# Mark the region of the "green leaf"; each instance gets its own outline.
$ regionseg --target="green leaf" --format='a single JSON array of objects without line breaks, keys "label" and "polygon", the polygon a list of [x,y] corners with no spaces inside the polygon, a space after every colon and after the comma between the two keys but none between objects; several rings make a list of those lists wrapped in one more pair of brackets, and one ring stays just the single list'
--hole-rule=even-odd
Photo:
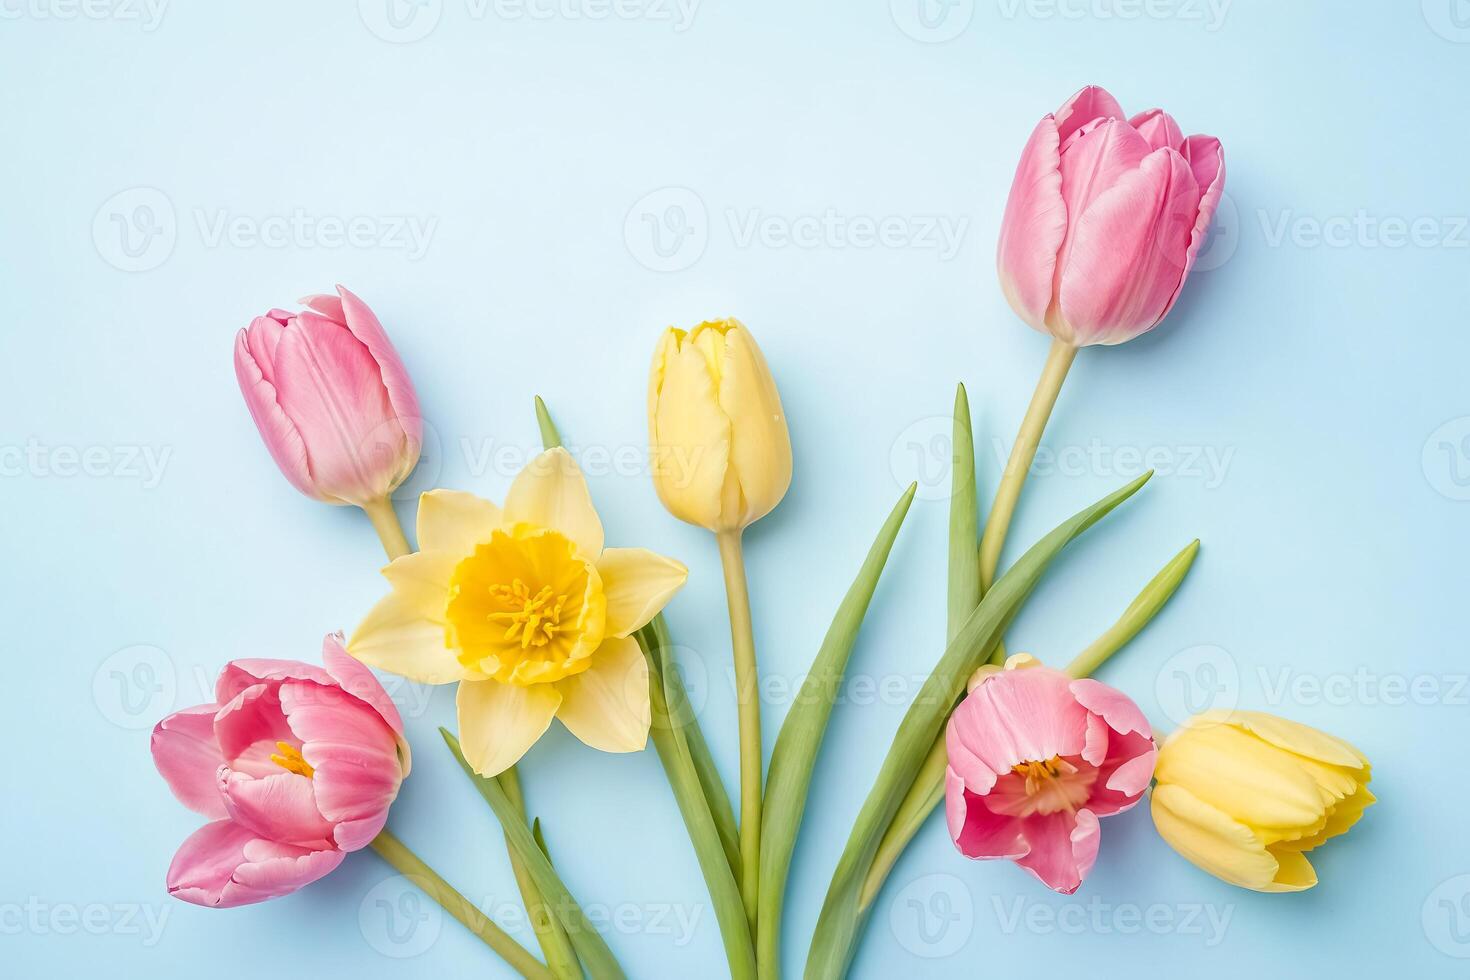
[{"label": "green leaf", "polygon": [[635,634],[649,664],[650,678],[651,736],[684,821],[707,887],[721,933],[732,980],[753,980],[757,976],[755,955],[743,902],[737,881],[738,849],[733,864],[725,849],[687,742],[680,733],[687,730],[671,713],[665,694],[664,660],[658,651],[656,636],[649,626]]},{"label": "green leaf", "polygon": [[952,436],[952,489],[949,525],[947,641],[952,641],[981,600],[980,568],[975,556],[978,545],[978,505],[972,422],[965,388],[961,383],[956,390]]},{"label": "green leaf", "polygon": [[779,945],[784,895],[791,859],[806,804],[813,769],[850,654],[887,559],[918,487],[912,483],[892,510],[835,615],[797,697],[782,726],[770,760],[763,807],[757,937],[758,957],[762,976],[779,976]]},{"label": "green leaf", "polygon": [[520,812],[496,779],[484,777],[475,772],[463,755],[458,739],[441,726],[440,733],[470,780],[495,813],[505,835],[569,938],[579,958],[594,980],[621,980],[624,974],[606,943],[587,918],[553,868],[547,856],[540,848]]},{"label": "green leaf", "polygon": [[1127,608],[1119,620],[1077,656],[1066,669],[1074,677],[1089,676],[1151,621],[1173,595],[1190,569],[1200,548],[1200,541],[1196,539],[1183,549],[1161,569]]},{"label": "green leaf", "polygon": [[844,976],[852,958],[863,915],[859,904],[864,883],[880,842],[970,674],[982,664],[1054,558],[1070,542],[1139,489],[1150,478],[1151,471],[1070,518],[1039,541],[996,582],[953,639],[906,714],[873,787],[860,812],[833,877],[817,925],[806,966],[806,980],[828,980]]}]

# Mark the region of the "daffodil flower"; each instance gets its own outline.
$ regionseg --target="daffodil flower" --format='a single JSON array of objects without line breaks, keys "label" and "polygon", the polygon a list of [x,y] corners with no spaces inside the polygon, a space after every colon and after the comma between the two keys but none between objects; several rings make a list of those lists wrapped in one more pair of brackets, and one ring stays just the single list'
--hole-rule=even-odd
[{"label": "daffodil flower", "polygon": [[580,469],[563,448],[538,455],[513,481],[503,508],[469,493],[436,489],[421,496],[417,522],[420,551],[397,558],[382,570],[393,590],[370,611],[349,642],[349,652],[366,663],[426,684],[456,683],[460,737],[465,757],[479,774],[492,777],[514,765],[558,717],[585,744],[607,752],[634,752],[646,746],[650,720],[648,668],[633,633],[650,621],[686,581],[687,568],[673,560],[640,548],[603,548],[604,532]]}]

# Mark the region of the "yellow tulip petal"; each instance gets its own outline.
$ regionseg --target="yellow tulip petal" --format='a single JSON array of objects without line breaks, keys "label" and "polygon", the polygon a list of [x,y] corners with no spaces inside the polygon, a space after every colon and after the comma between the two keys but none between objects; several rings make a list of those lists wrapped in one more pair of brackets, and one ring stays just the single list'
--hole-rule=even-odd
[{"label": "yellow tulip petal", "polygon": [[1268,890],[1279,869],[1279,860],[1270,854],[1249,828],[1201,800],[1181,786],[1160,784],[1152,792],[1151,813],[1156,829],[1169,845],[1188,860],[1209,873],[1229,883],[1254,890]]},{"label": "yellow tulip petal", "polygon": [[1281,750],[1233,724],[1192,725],[1174,732],[1165,742],[1158,757],[1156,776],[1159,782],[1183,784],[1203,802],[1260,832],[1264,844],[1300,835],[1319,824],[1327,810],[1317,783],[1298,763],[1298,757]]},{"label": "yellow tulip petal", "polygon": [[588,560],[596,561],[603,549],[604,533],[583,475],[573,458],[564,448],[558,447],[540,454],[517,475],[507,495],[502,517],[506,523],[525,523],[558,531],[573,542]]},{"label": "yellow tulip petal", "polygon": [[738,477],[744,504],[743,523],[750,523],[766,515],[781,501],[790,485],[792,474],[792,452],[787,425],[776,385],[762,353],[747,329],[735,321],[727,321],[735,326],[724,331],[724,356],[719,383],[720,407],[730,419],[738,436],[731,444],[731,465]]},{"label": "yellow tulip petal", "polygon": [[1359,769],[1368,766],[1367,757],[1349,743],[1312,727],[1261,712],[1237,711],[1230,714],[1229,723],[1242,727],[1270,743],[1288,751],[1333,765]]},{"label": "yellow tulip petal", "polygon": [[650,397],[650,437],[656,489],[663,504],[677,518],[715,531],[727,527],[722,505],[730,462],[731,422],[719,406],[717,386],[705,356],[690,343],[678,343],[675,331],[666,334],[660,348],[661,359],[654,368]]},{"label": "yellow tulip petal", "polygon": [[688,569],[680,563],[642,548],[607,548],[596,563],[606,601],[606,633],[610,636],[624,637],[647,624],[667,603],[687,579]]},{"label": "yellow tulip petal", "polygon": [[420,551],[399,557],[383,568],[382,573],[405,606],[415,609],[432,622],[442,625],[445,621],[445,611],[451,578],[461,557],[446,551]]},{"label": "yellow tulip petal", "polygon": [[1321,845],[1332,838],[1345,833],[1361,819],[1366,808],[1377,800],[1375,796],[1366,786],[1359,786],[1354,794],[1335,805],[1327,815],[1321,828],[1315,833],[1296,841],[1282,842],[1278,847],[1306,851]]},{"label": "yellow tulip petal", "polygon": [[1300,852],[1282,848],[1274,848],[1270,851],[1278,861],[1279,869],[1271,882],[1258,890],[1271,893],[1294,892],[1306,890],[1316,885],[1318,880],[1315,870],[1308,859]]},{"label": "yellow tulip petal", "polygon": [[355,630],[347,647],[349,652],[362,662],[422,683],[439,684],[454,682],[470,675],[446,645],[444,627],[425,616],[417,606],[395,590],[378,602]]},{"label": "yellow tulip petal", "polygon": [[562,695],[550,684],[520,686],[485,680],[460,683],[457,694],[459,734],[464,755],[476,772],[484,776],[493,777],[514,765],[545,732],[562,702]]},{"label": "yellow tulip petal", "polygon": [[620,753],[639,751],[646,746],[650,722],[649,675],[646,660],[636,640],[625,637],[607,639],[593,655],[592,665],[588,670],[556,683],[564,699],[557,714],[570,731],[586,744],[603,751]]},{"label": "yellow tulip petal", "polygon": [[417,533],[419,548],[424,551],[437,550],[463,557],[473,551],[476,544],[489,539],[491,532],[501,524],[500,509],[493,503],[470,493],[448,490],[434,490],[421,494],[417,519]]}]

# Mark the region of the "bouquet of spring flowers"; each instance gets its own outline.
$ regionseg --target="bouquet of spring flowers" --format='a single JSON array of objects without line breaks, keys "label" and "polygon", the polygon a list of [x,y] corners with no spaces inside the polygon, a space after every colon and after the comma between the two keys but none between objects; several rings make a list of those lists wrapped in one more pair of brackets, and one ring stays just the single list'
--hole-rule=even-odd
[{"label": "bouquet of spring flowers", "polygon": [[[389,497],[417,466],[424,428],[410,376],[369,306],[343,287],[292,312],[273,309],[238,334],[234,360],[243,397],[276,465],[304,495],[364,510],[387,552],[386,587],[349,636],[328,632],[320,661],[238,659],[222,670],[212,701],[160,720],[151,740],[156,765],[178,800],[208,821],[180,846],[166,877],[171,895],[219,909],[281,897],[333,871],[351,852],[368,848],[413,880],[524,978],[622,977],[616,956],[565,886],[523,801],[518,763],[556,719],[593,750],[641,752],[651,739],[686,827],[715,912],[732,978],[779,977],[786,884],[822,742],[864,618],[915,493],[911,486],[887,516],[839,605],[768,758],[764,757],[753,612],[742,552],[742,531],[780,505],[793,477],[793,452],[775,378],[750,330],[733,318],[665,331],[656,344],[646,400],[655,492],[671,515],[712,532],[724,575],[739,720],[739,786],[726,788],[686,695],[664,610],[689,574],[680,561],[639,547],[611,547],[585,480],[540,398],[534,407],[543,447],[498,501],[447,488],[420,496],[411,544]],[[1223,148],[1212,136],[1188,136],[1160,109],[1128,116],[1108,92],[1089,86],[1039,122],[1022,152],[1000,232],[997,267],[1003,292],[1020,319],[1053,338],[1039,381],[983,523],[966,389],[954,397],[946,643],[880,763],[833,874],[804,963],[807,978],[842,977],[893,865],[943,802],[945,828],[962,856],[1016,863],[1045,888],[1069,894],[1083,886],[1101,851],[1103,820],[1148,798],[1157,832],[1179,854],[1222,881],[1263,892],[1298,891],[1317,883],[1308,852],[1350,829],[1372,801],[1368,760],[1344,740],[1284,719],[1251,711],[1205,712],[1160,740],[1135,701],[1092,675],[1147,625],[1181,585],[1200,549],[1196,540],[1172,557],[1092,645],[1060,660],[1006,651],[1004,633],[1063,548],[1143,488],[1147,474],[1065,519],[1006,566],[1006,537],[1044,428],[1079,349],[1121,344],[1157,326],[1175,305],[1204,242],[1224,184]],[[390,808],[411,771],[410,732],[372,669],[456,690],[457,731],[439,734],[499,822],[540,953],[519,944],[387,829]]]}]

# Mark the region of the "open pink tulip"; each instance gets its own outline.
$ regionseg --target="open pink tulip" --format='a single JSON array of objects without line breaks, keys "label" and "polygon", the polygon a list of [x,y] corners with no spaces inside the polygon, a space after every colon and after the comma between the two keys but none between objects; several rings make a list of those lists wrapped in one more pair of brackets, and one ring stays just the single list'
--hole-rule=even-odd
[{"label": "open pink tulip", "polygon": [[1126,810],[1138,802],[1150,782],[1157,756],[1149,724],[1138,707],[1122,693],[1093,679],[1074,679],[1023,654],[1010,657],[1004,669],[982,667],[970,693],[951,716],[947,731],[946,811],[949,831],[960,852],[974,859],[1011,859],[1056,892],[1073,894],[1093,866],[1099,847],[1099,818]]},{"label": "open pink tulip", "polygon": [[323,667],[289,660],[235,660],[225,667],[217,681],[215,702],[181,710],[162,720],[153,731],[151,746],[156,766],[182,804],[213,820],[185,839],[166,874],[169,893],[182,900],[208,907],[233,907],[285,895],[331,872],[349,852],[364,847],[383,829],[389,808],[411,763],[399,713],[373,674],[344,651],[341,634],[329,634],[324,642]]},{"label": "open pink tulip", "polygon": [[1173,117],[1155,108],[1127,118],[1118,102],[1102,88],[1089,85],[1037,125],[1021,156],[1003,219],[998,252],[998,274],[1009,304],[1026,323],[1070,345],[1118,344],[1138,336],[1158,324],[1174,305],[1203,243],[1223,190],[1225,171],[1221,143],[1212,136],[1184,135]]},{"label": "open pink tulip", "polygon": [[235,372],[248,407],[272,457],[289,481],[301,492],[325,502],[363,506],[384,499],[407,478],[419,460],[423,426],[418,402],[407,372],[375,315],[361,300],[340,285],[336,296],[316,295],[303,300],[308,309],[294,314],[274,308],[238,334],[235,350]]}]

